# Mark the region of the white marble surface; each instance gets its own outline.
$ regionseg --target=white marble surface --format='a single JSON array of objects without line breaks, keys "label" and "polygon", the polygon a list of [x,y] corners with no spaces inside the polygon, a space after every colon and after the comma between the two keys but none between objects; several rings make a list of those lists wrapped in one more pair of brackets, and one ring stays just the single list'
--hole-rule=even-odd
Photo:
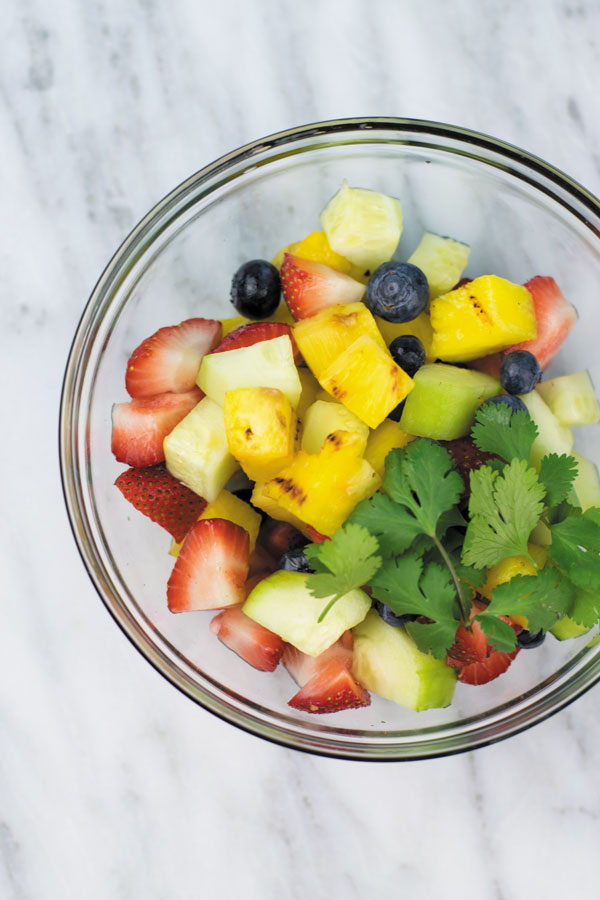
[{"label": "white marble surface", "polygon": [[532,731],[469,755],[420,763],[377,765],[314,758],[266,744],[212,718],[174,690],[134,651],[102,607],[80,563],[64,513],[56,453],[57,413],[63,366],[82,306],[108,257],[141,215],[175,184],[222,153],[255,137],[299,123],[347,115],[402,115],[442,120],[482,130],[531,149],[600,193],[598,93],[600,10],[597,0],[453,0],[452,4],[404,0],[251,0],[4,0],[0,22],[0,296],[0,355],[3,377],[1,562],[3,612],[0,693],[0,897],[4,900],[171,900],[175,898],[385,898],[474,897],[481,900],[598,897],[597,847],[600,834],[600,689]]}]

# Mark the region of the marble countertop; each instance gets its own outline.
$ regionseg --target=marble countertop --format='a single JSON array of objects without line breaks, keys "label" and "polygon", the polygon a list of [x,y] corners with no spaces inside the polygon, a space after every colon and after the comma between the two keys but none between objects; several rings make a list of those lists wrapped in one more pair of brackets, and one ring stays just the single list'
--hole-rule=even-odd
[{"label": "marble countertop", "polygon": [[543,725],[503,743],[453,758],[387,766],[315,758],[271,745],[228,726],[195,706],[171,687],[132,648],[107,614],[82,567],[64,512],[56,449],[57,414],[64,363],[82,307],[107,260],[138,219],[175,184],[224,152],[259,136],[306,122],[343,116],[410,116],[445,121],[483,131],[530,149],[600,194],[600,123],[597,84],[600,67],[600,7],[597,1],[459,0],[446,4],[384,0],[219,0],[88,0],[6,0],[0,22],[1,355],[4,386],[4,429],[0,452],[3,613],[0,697],[0,897],[4,900],[157,900],[242,897],[272,900],[464,897],[491,900],[598,896],[597,851],[600,828],[600,689],[593,690]]}]

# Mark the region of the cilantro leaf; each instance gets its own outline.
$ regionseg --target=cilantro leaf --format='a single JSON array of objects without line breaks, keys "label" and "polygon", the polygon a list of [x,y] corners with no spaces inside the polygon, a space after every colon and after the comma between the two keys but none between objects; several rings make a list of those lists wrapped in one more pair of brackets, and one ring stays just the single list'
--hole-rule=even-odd
[{"label": "cilantro leaf", "polygon": [[572,514],[561,522],[551,525],[552,542],[548,549],[548,554],[578,587],[600,590],[600,525],[598,511],[592,508],[581,514]]},{"label": "cilantro leaf", "polygon": [[462,480],[455,468],[449,453],[438,444],[426,439],[417,439],[401,450],[393,450],[387,455],[383,487],[388,496],[396,503],[408,510],[418,524],[421,532],[432,536],[436,534],[436,530],[441,516],[456,505],[464,488]]},{"label": "cilantro leaf", "polygon": [[487,615],[508,615],[519,614],[528,618],[528,630],[533,632],[548,631],[570,608],[574,598],[574,589],[568,580],[563,578],[557,570],[552,568],[544,568],[536,575],[516,576],[492,590],[492,600],[486,611]]},{"label": "cilantro leaf", "polygon": [[366,529],[377,538],[381,552],[386,556],[393,556],[402,554],[408,549],[418,535],[422,534],[422,530],[416,519],[405,509],[383,494],[377,492],[370,498],[362,501],[355,507],[346,524],[351,523],[359,525]]},{"label": "cilantro leaf", "polygon": [[575,588],[575,595],[573,604],[568,614],[576,623],[585,627],[590,628],[594,626],[600,619],[600,592],[588,590],[581,588]]},{"label": "cilantro leaf", "polygon": [[462,557],[463,564],[481,568],[492,566],[509,556],[524,555],[529,557],[527,542],[531,532],[542,514],[545,491],[534,469],[530,468],[525,460],[513,459],[501,475],[486,465],[470,473],[471,490],[469,510],[471,517],[466,533]]},{"label": "cilantro leaf", "polygon": [[578,468],[575,458],[565,454],[560,455],[552,453],[543,457],[538,478],[546,490],[545,504],[550,509],[556,507],[566,499],[570,492],[573,481],[577,474]]},{"label": "cilantro leaf", "polygon": [[414,554],[406,554],[400,560],[386,560],[370,582],[375,598],[388,605],[396,615],[411,614],[424,616],[432,620],[432,624],[410,623],[405,626],[422,652],[431,652],[436,658],[443,658],[448,647],[453,645],[458,624],[456,593],[449,570],[432,562],[424,569],[423,560]]},{"label": "cilantro leaf", "polygon": [[381,564],[381,559],[377,554],[379,549],[378,540],[364,528],[355,524],[348,524],[337,530],[330,540],[306,546],[304,551],[316,573],[308,576],[307,585],[310,593],[317,598],[331,598],[317,620],[321,621],[334,603],[348,592],[365,584],[371,579]]},{"label": "cilantro leaf", "polygon": [[488,640],[488,642],[493,649],[502,652],[511,652],[515,649],[517,636],[513,628],[506,622],[486,610],[476,616]]},{"label": "cilantro leaf", "polygon": [[510,463],[514,459],[521,459],[529,462],[532,445],[538,433],[537,427],[528,414],[523,410],[514,411],[505,403],[498,405],[484,403],[477,411],[471,434],[473,441],[480,450],[496,454]]}]

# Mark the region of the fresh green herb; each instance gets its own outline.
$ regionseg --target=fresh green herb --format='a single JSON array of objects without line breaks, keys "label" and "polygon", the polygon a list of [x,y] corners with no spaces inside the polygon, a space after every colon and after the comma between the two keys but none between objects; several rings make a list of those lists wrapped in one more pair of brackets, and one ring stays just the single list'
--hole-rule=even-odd
[{"label": "fresh green herb", "polygon": [[576,587],[573,603],[567,614],[578,624],[588,628],[593,627],[600,619],[600,592],[587,590],[582,588]]},{"label": "fresh green herb", "polygon": [[[541,570],[536,576],[516,576],[493,590],[491,602],[483,616],[513,615],[518,614],[526,617],[528,621],[528,629],[533,632],[548,631],[570,608],[574,599],[574,589],[568,580],[562,578],[557,570],[550,566]],[[481,626],[485,629],[484,621]]]},{"label": "fresh green herb", "polygon": [[560,455],[553,453],[544,457],[541,462],[539,478],[546,491],[545,505],[549,509],[555,508],[567,498],[571,490],[573,482],[577,474],[578,467],[575,458],[566,454]]},{"label": "fresh green herb", "polygon": [[583,513],[571,515],[551,527],[552,542],[548,549],[548,554],[577,587],[600,590],[600,525],[598,521],[600,510],[592,508]]},{"label": "fresh green herb", "polygon": [[517,636],[515,630],[506,622],[494,614],[486,610],[476,616],[488,640],[489,645],[499,652],[511,652],[515,649]]},{"label": "fresh green herb", "polygon": [[477,412],[471,434],[473,441],[480,450],[498,455],[507,462],[517,459],[525,460],[529,464],[532,445],[538,433],[537,427],[526,411],[520,410],[514,411],[508,405],[503,403],[498,405],[484,403]]},{"label": "fresh green herb", "polygon": [[318,598],[331,598],[320,614],[318,621],[321,622],[334,603],[347,593],[368,583],[380,566],[379,545],[377,539],[364,528],[355,524],[347,524],[335,532],[331,539],[306,546],[304,551],[315,573],[308,576],[307,585],[311,594]]},{"label": "fresh green herb", "polygon": [[389,497],[377,492],[370,499],[360,502],[349,518],[347,523],[353,523],[361,526],[377,538],[381,552],[386,556],[395,556],[404,553],[411,545],[417,536],[423,533],[419,523],[410,512],[397,504]]}]

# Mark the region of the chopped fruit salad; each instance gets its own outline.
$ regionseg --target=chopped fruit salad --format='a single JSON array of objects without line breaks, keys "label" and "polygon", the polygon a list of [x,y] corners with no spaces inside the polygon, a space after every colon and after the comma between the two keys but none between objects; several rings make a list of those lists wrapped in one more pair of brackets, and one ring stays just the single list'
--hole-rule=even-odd
[{"label": "chopped fruit salad", "polygon": [[540,647],[548,632],[559,641],[583,635],[600,620],[600,482],[595,464],[573,450],[572,426],[599,422],[600,406],[587,370],[545,380],[544,371],[578,319],[553,277],[536,275],[521,286],[490,272],[465,275],[470,247],[459,240],[427,232],[407,260],[396,259],[403,226],[400,200],[345,183],[321,212],[321,227],[265,260],[246,260],[232,276],[231,300],[236,314],[222,321],[196,318],[162,328],[133,350],[124,377],[130,399],[113,405],[112,452],[128,468],[115,481],[125,500],[171,534],[172,574],[163,589],[170,612],[215,611],[210,624],[191,616],[189,628],[208,628],[223,644],[257,670],[291,678],[289,706],[310,713],[327,713],[369,705],[371,693],[416,711],[450,705],[457,683],[483,685],[506,671],[521,651]]}]

